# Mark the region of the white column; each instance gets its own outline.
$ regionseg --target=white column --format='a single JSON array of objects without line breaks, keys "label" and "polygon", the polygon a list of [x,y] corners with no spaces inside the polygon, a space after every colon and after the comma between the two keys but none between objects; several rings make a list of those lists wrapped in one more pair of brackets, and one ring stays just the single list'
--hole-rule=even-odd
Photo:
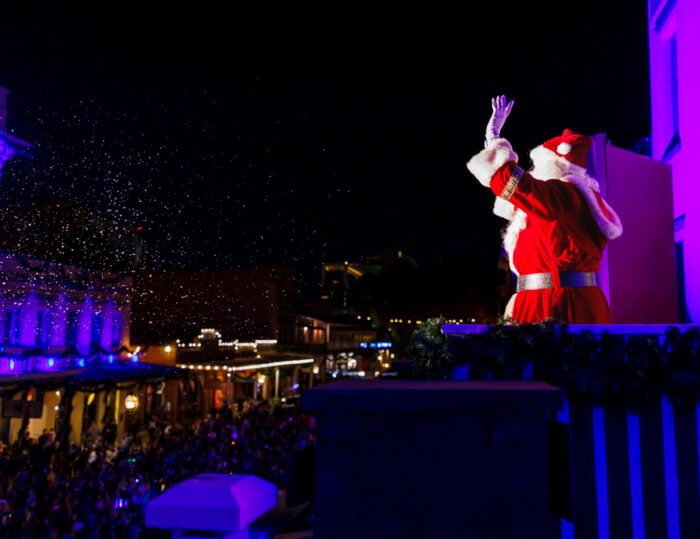
[{"label": "white column", "polygon": [[36,342],[37,312],[37,298],[33,289],[25,298],[21,308],[19,324],[19,344],[26,346],[33,346]]},{"label": "white column", "polygon": [[274,397],[277,398],[279,397],[279,381],[280,371],[278,366],[276,369],[275,367],[275,390]]},{"label": "white column", "polygon": [[111,350],[112,346],[113,317],[114,307],[111,296],[106,302],[103,309],[103,325],[100,340],[100,347],[105,350]]}]

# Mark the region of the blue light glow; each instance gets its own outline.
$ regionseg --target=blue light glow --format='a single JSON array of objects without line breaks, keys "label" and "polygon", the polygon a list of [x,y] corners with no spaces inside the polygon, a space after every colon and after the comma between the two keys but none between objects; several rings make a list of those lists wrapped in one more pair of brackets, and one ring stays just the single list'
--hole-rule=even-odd
[{"label": "blue light glow", "polygon": [[598,526],[598,535],[599,539],[609,539],[609,516],[607,474],[607,464],[605,451],[606,443],[604,424],[604,408],[594,407],[593,412],[594,450],[596,483]]},{"label": "blue light glow", "polygon": [[108,361],[109,363],[113,363],[114,359],[114,356],[113,355],[109,355],[108,357]]},{"label": "blue light glow", "polygon": [[132,359],[133,362],[138,362],[139,358],[138,359],[138,354],[133,354]]},{"label": "blue light glow", "polygon": [[78,364],[80,367],[84,367],[85,365],[85,361],[84,359],[80,359],[78,362]]},{"label": "blue light glow", "polygon": [[627,416],[628,432],[628,449],[630,470],[631,490],[631,505],[632,513],[633,537],[646,537],[644,522],[642,474],[641,469],[641,452],[639,422],[639,416],[628,412]]},{"label": "blue light glow", "polygon": [[10,360],[9,364],[10,368],[10,370],[14,370],[15,364],[14,360]]},{"label": "blue light glow", "polygon": [[53,367],[55,363],[55,360],[53,358],[49,358],[47,361],[47,366],[49,367]]},{"label": "blue light glow", "polygon": [[370,342],[372,343],[362,342],[360,343],[360,347],[363,348],[381,349],[385,349],[392,348],[392,345],[393,346],[391,342],[382,341],[380,342]]}]

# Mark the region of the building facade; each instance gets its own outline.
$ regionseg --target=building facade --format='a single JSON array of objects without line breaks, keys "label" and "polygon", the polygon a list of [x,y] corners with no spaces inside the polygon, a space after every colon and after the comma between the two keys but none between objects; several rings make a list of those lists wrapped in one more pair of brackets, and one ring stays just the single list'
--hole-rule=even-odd
[{"label": "building facade", "polygon": [[695,0],[648,0],[648,21],[652,132],[651,137],[652,157],[671,164],[673,176],[673,193],[679,313],[680,322],[700,322],[700,212],[694,202],[696,195],[696,165],[693,151],[700,146],[700,101],[697,97],[697,89],[700,82],[700,63],[697,59],[700,49],[700,3]]},{"label": "building facade", "polygon": [[[24,419],[25,427],[31,436],[36,437],[45,429],[56,428],[65,391],[62,387],[65,381],[84,372],[93,360],[111,363],[127,360],[134,361],[133,354],[128,358],[131,277],[123,274],[92,271],[81,267],[33,258],[15,253],[0,253],[0,338],[2,342],[0,356],[0,389],[2,393],[2,418],[0,422],[0,441],[11,442],[16,438]],[[72,407],[76,412],[71,419],[73,432],[78,441],[85,422],[102,420],[110,400],[79,392],[73,396]],[[120,420],[117,399],[112,399],[116,423]]]}]

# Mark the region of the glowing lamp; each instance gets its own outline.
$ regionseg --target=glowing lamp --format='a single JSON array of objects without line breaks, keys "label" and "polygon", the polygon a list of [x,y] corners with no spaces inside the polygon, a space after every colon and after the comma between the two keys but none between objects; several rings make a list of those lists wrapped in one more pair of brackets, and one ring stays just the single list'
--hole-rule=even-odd
[{"label": "glowing lamp", "polygon": [[314,366],[313,368],[313,372],[314,374],[318,374],[319,372],[319,368],[318,366]]},{"label": "glowing lamp", "polygon": [[80,359],[78,362],[79,367],[81,367],[81,368],[85,366],[85,361],[84,359]]},{"label": "glowing lamp", "polygon": [[169,345],[166,345],[164,349],[165,352],[167,353],[171,353],[172,349],[173,348]]},{"label": "glowing lamp", "polygon": [[125,408],[130,411],[135,410],[139,405],[138,397],[134,394],[130,394],[126,396],[125,401]]},{"label": "glowing lamp", "polygon": [[49,358],[47,361],[47,366],[49,367],[53,367],[55,363],[55,360],[53,358]]}]

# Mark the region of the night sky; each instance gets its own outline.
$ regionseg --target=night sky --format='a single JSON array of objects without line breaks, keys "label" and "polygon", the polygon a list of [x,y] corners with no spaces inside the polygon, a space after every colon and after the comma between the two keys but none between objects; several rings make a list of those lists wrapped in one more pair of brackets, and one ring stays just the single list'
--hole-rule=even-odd
[{"label": "night sky", "polygon": [[399,247],[424,267],[443,257],[470,256],[493,266],[497,261],[501,221],[490,213],[494,197],[466,172],[465,161],[481,148],[492,96],[504,92],[517,102],[502,134],[511,140],[526,165],[529,149],[569,128],[588,134],[606,131],[613,144],[627,148],[650,133],[646,2],[637,1],[611,7],[604,2],[542,4],[471,12],[470,16],[442,10],[396,11],[334,3],[321,10],[279,12],[270,5],[266,13],[225,13],[217,3],[201,3],[182,8],[146,8],[147,2],[67,11],[49,2],[26,2],[4,6],[0,26],[0,83],[10,89],[8,130],[37,146],[32,159],[14,160],[3,171],[0,206],[24,203],[37,195],[67,198],[89,205],[97,214],[141,226],[150,265],[176,267],[248,267],[280,262],[295,267],[308,287],[317,284],[323,261],[359,260],[386,247]]}]

